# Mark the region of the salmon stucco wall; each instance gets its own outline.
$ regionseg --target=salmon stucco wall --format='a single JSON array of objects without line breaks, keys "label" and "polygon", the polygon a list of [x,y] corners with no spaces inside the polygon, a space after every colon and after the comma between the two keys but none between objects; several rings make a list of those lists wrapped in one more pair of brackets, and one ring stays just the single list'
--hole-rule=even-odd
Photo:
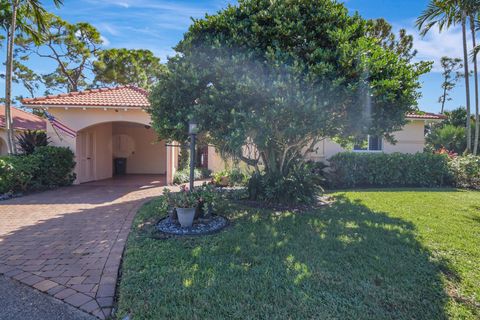
[{"label": "salmon stucco wall", "polygon": [[[423,152],[425,144],[424,131],[425,125],[423,121],[412,121],[405,125],[403,129],[394,133],[394,136],[397,142],[393,144],[383,140],[383,152],[388,153],[400,152],[401,153],[412,153]],[[346,151],[348,151],[337,143],[327,138],[318,143],[314,148],[314,151],[307,155],[308,158],[314,161],[323,161],[328,159],[337,153]]]},{"label": "salmon stucco wall", "polygon": [[123,134],[129,136],[133,142],[134,148],[131,154],[127,155],[127,173],[140,174],[163,174],[167,172],[165,140],[157,142],[155,131],[148,127],[151,121],[149,115],[145,111],[137,109],[123,109],[81,108],[49,108],[49,112],[60,122],[77,131],[77,138],[69,137],[58,132],[52,128],[51,124],[47,122],[47,133],[51,140],[52,145],[70,148],[76,155],[77,165],[75,169],[77,176],[76,184],[90,180],[85,180],[80,169],[79,158],[81,134],[88,132],[94,135],[94,175],[93,180],[99,180],[113,177],[113,136]]},{"label": "salmon stucco wall", "polygon": [[112,123],[104,123],[97,126],[94,126],[91,130],[95,131],[95,145],[94,149],[95,157],[95,180],[99,180],[106,179],[112,177],[112,145],[111,141],[112,133]]},{"label": "salmon stucco wall", "polygon": [[[113,123],[113,151],[114,155],[117,154],[116,150],[119,146],[118,140],[122,139],[124,137],[130,138],[133,143],[133,149],[127,154],[123,155],[127,158],[127,173],[132,174],[166,174],[166,151],[165,140],[157,141],[157,136],[152,128],[130,123],[121,123]],[[118,155],[122,156],[120,151]]]},{"label": "salmon stucco wall", "polygon": [[212,171],[212,172],[216,172],[221,171],[225,169],[227,165],[220,155],[213,146],[208,146],[208,169]]},{"label": "salmon stucco wall", "polygon": [[[383,152],[388,153],[400,152],[401,153],[412,153],[423,152],[425,144],[424,131],[425,126],[424,121],[410,121],[402,130],[394,133],[394,136],[397,141],[394,145],[383,140]],[[337,153],[347,151],[337,143],[327,138],[321,141],[314,147],[314,151],[307,154],[307,158],[314,161],[325,161]],[[225,163],[217,152],[216,152],[214,147],[209,146],[208,150],[209,154],[209,169],[213,171],[219,171],[225,168]]]},{"label": "salmon stucco wall", "polygon": [[425,145],[425,139],[424,135],[425,125],[423,121],[410,121],[404,128],[404,129],[395,133],[394,136],[397,141],[396,144],[391,144],[384,141],[384,152],[389,153],[397,152],[404,153],[410,153],[423,152]]},{"label": "salmon stucco wall", "polygon": [[0,129],[0,156],[6,155],[8,154],[7,137],[7,133],[5,129]]},{"label": "salmon stucco wall", "polygon": [[102,123],[122,121],[150,125],[151,119],[148,113],[142,110],[136,109],[107,109],[105,110],[101,108],[85,108],[85,109],[77,107],[71,108],[49,108],[48,112],[55,116],[59,121],[67,125],[74,130],[78,131],[88,127]]}]

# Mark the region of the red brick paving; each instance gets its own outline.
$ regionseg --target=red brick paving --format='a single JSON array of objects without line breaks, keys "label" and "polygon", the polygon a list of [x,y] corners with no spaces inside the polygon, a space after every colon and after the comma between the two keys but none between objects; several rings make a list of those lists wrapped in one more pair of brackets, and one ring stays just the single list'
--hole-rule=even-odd
[{"label": "red brick paving", "polygon": [[0,203],[0,273],[12,278],[94,315],[101,319],[110,316],[114,300],[116,283],[124,247],[134,216],[141,204],[153,197],[161,194],[164,183],[163,176],[126,176],[121,178],[95,182],[26,196],[6,201]]}]

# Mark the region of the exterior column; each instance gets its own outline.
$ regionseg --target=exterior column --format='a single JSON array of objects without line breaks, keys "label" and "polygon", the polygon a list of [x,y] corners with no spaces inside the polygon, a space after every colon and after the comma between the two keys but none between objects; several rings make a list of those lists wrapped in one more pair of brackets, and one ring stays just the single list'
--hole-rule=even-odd
[{"label": "exterior column", "polygon": [[172,185],[173,183],[173,179],[174,175],[177,170],[178,160],[179,144],[175,142],[173,142],[168,146],[166,148],[166,184],[168,185]]}]

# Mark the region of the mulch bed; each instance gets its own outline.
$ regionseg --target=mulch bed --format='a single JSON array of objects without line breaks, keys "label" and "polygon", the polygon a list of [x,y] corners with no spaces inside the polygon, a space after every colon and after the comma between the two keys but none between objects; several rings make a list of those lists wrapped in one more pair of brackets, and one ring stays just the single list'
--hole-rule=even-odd
[{"label": "mulch bed", "polygon": [[200,219],[194,223],[191,227],[184,228],[179,225],[178,222],[173,222],[168,216],[160,220],[156,225],[156,231],[163,233],[170,235],[179,236],[193,236],[211,234],[219,231],[224,228],[228,225],[228,219],[220,215],[215,215],[208,219]]}]

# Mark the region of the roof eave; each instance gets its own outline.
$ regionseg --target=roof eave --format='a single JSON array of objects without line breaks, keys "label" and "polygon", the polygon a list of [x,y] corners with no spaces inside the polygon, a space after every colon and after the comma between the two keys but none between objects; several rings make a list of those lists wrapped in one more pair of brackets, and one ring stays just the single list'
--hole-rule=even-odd
[{"label": "roof eave", "polygon": [[446,119],[440,119],[424,118],[408,118],[407,116],[407,120],[410,121],[415,121],[432,122],[441,122]]},{"label": "roof eave", "polygon": [[68,108],[77,109],[124,109],[137,110],[146,109],[150,107],[151,106],[123,106],[101,105],[70,105],[48,104],[32,104],[24,103],[23,106],[34,109],[35,108],[57,108],[70,109]]}]

